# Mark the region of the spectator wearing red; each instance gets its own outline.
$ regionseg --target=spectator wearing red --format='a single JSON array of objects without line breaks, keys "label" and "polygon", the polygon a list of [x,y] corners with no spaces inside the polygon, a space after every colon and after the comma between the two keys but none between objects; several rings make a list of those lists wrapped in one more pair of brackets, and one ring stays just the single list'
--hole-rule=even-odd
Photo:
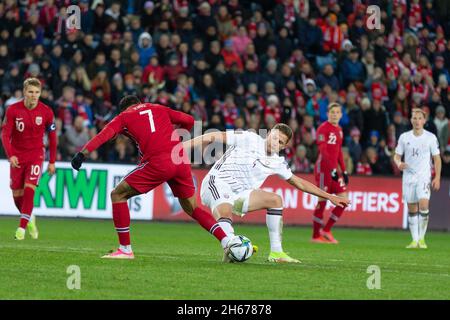
[{"label": "spectator wearing red", "polygon": [[406,12],[406,6],[404,9],[403,5],[395,5],[395,2],[394,4],[394,12],[393,27],[392,25],[393,30],[398,30],[399,33],[402,37],[406,28],[405,23],[405,19],[404,15]]},{"label": "spectator wearing red", "polygon": [[39,16],[39,22],[44,28],[48,28],[50,26],[58,12],[58,10],[55,4],[54,5],[54,0],[46,0],[45,5],[40,9]]},{"label": "spectator wearing red", "polygon": [[226,40],[224,44],[224,47],[221,52],[223,58],[225,63],[225,68],[229,69],[235,64],[240,72],[244,71],[243,70],[243,66],[242,61],[240,57],[233,49],[233,44],[231,40]]},{"label": "spectator wearing red", "polygon": [[239,117],[239,110],[236,105],[234,101],[234,98],[232,94],[228,94],[225,98],[224,102],[221,106],[221,110],[224,118],[225,126],[226,129],[233,129],[234,127],[235,120]]},{"label": "spectator wearing red", "polygon": [[235,35],[231,37],[233,48],[236,53],[241,56],[245,54],[248,46],[252,43],[252,41],[248,35],[247,30],[244,26],[240,26],[235,33]]},{"label": "spectator wearing red", "polygon": [[312,168],[311,162],[307,159],[306,154],[306,148],[304,145],[300,145],[296,147],[296,152],[291,162],[291,169],[296,172],[306,173],[310,173],[313,171]]},{"label": "spectator wearing red", "polygon": [[274,118],[276,123],[279,123],[281,120],[281,108],[279,100],[277,96],[275,95],[270,95],[267,99],[267,103],[264,108],[264,119],[266,123],[269,116],[271,116]]},{"label": "spectator wearing red", "polygon": [[334,13],[330,13],[327,18],[327,23],[322,29],[323,36],[324,42],[324,52],[336,52],[340,51],[342,41],[344,40],[343,34],[341,28],[337,24],[337,17]]},{"label": "spectator wearing red", "polygon": [[152,58],[151,56],[150,62],[144,69],[143,73],[142,82],[144,84],[149,83],[153,81],[155,81],[158,83],[162,83],[164,79],[165,73],[164,68],[159,64],[159,60],[157,56],[153,56]]},{"label": "spectator wearing red", "polygon": [[414,17],[416,25],[419,28],[423,27],[422,14],[422,10],[420,2],[420,0],[412,0],[411,3],[409,13],[409,17]]}]

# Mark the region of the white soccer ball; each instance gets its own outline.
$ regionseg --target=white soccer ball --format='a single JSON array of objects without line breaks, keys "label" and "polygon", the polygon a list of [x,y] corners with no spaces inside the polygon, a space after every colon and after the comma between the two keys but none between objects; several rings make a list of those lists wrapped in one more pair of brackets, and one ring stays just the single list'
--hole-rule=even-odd
[{"label": "white soccer ball", "polygon": [[237,235],[232,239],[230,240],[229,249],[228,255],[231,260],[235,262],[243,262],[247,260],[252,256],[253,252],[253,246],[250,240],[246,237],[242,235]]}]

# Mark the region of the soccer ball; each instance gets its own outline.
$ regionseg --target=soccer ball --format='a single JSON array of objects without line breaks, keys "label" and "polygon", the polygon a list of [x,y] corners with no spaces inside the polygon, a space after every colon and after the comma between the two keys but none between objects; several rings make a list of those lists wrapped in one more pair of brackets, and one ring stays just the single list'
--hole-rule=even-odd
[{"label": "soccer ball", "polygon": [[247,260],[252,256],[253,252],[253,246],[250,240],[246,237],[242,235],[237,235],[232,239],[230,240],[228,256],[232,261],[237,262],[243,262]]}]

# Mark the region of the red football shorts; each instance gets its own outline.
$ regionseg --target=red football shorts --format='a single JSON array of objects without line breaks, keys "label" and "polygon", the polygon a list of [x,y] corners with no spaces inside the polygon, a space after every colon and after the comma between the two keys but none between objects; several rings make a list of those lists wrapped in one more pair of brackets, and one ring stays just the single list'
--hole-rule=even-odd
[{"label": "red football shorts", "polygon": [[131,187],[141,193],[146,193],[152,190],[164,182],[168,183],[175,197],[184,199],[192,197],[195,193],[195,189],[192,176],[190,163],[174,165],[168,158],[165,162],[156,161],[144,162],[123,178]]},{"label": "red football shorts", "polygon": [[37,186],[40,178],[42,174],[43,163],[41,159],[36,159],[35,161],[21,162],[19,158],[20,168],[14,168],[10,165],[10,188],[13,190],[23,189],[26,183],[31,184]]},{"label": "red football shorts", "polygon": [[342,177],[339,177],[338,181],[333,180],[331,176],[330,169],[330,171],[323,173],[325,172],[315,172],[315,177],[316,185],[321,189],[326,192],[333,194],[338,194],[346,192],[347,190],[345,183]]}]

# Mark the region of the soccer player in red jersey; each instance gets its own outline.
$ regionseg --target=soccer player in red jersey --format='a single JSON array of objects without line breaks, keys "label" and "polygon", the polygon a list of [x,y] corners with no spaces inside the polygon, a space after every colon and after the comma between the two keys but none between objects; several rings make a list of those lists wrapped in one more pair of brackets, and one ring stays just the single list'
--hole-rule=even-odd
[{"label": "soccer player in red jersey", "polygon": [[[319,156],[316,162],[314,170],[316,184],[323,190],[347,199],[347,195],[346,186],[349,181],[343,158],[342,149],[343,133],[339,123],[342,116],[342,112],[341,105],[337,103],[331,103],[328,107],[327,115],[329,119],[318,127],[317,134],[317,143],[319,147]],[[323,226],[323,215],[326,205],[326,199],[320,197],[314,213],[312,242],[319,243],[332,243],[337,244],[338,242],[334,237],[331,232],[332,227],[342,215],[345,207],[336,206],[332,211],[332,213],[327,223]],[[338,164],[343,177],[339,177],[338,170]]]},{"label": "soccer player in red jersey", "polygon": [[182,128],[190,130],[194,124],[194,117],[158,104],[143,103],[135,96],[130,96],[123,97],[118,106],[122,112],[106,125],[103,130],[86,144],[81,152],[77,153],[72,160],[72,165],[74,169],[78,170],[88,154],[118,134],[126,135],[135,141],[138,146],[141,156],[140,164],[123,178],[111,193],[114,226],[118,234],[120,246],[117,251],[107,254],[102,258],[125,259],[133,259],[134,255],[131,247],[130,236],[130,215],[127,200],[134,196],[148,192],[164,182],[168,183],[175,197],[179,198],[183,210],[220,241],[225,253],[230,239],[224,232],[212,215],[197,206],[190,164],[173,126],[178,125]]},{"label": "soccer player in red jersey", "polygon": [[23,240],[25,236],[25,228],[27,228],[33,240],[38,238],[38,231],[34,219],[31,219],[35,189],[41,176],[45,153],[44,140],[44,133],[48,134],[50,157],[47,172],[52,176],[55,172],[55,165],[57,141],[56,137],[53,110],[38,100],[41,93],[41,82],[35,78],[29,78],[24,81],[23,89],[24,99],[8,107],[2,129],[2,141],[5,151],[10,163],[10,186],[12,190],[15,204],[21,214],[20,223],[15,235],[15,240]]}]

